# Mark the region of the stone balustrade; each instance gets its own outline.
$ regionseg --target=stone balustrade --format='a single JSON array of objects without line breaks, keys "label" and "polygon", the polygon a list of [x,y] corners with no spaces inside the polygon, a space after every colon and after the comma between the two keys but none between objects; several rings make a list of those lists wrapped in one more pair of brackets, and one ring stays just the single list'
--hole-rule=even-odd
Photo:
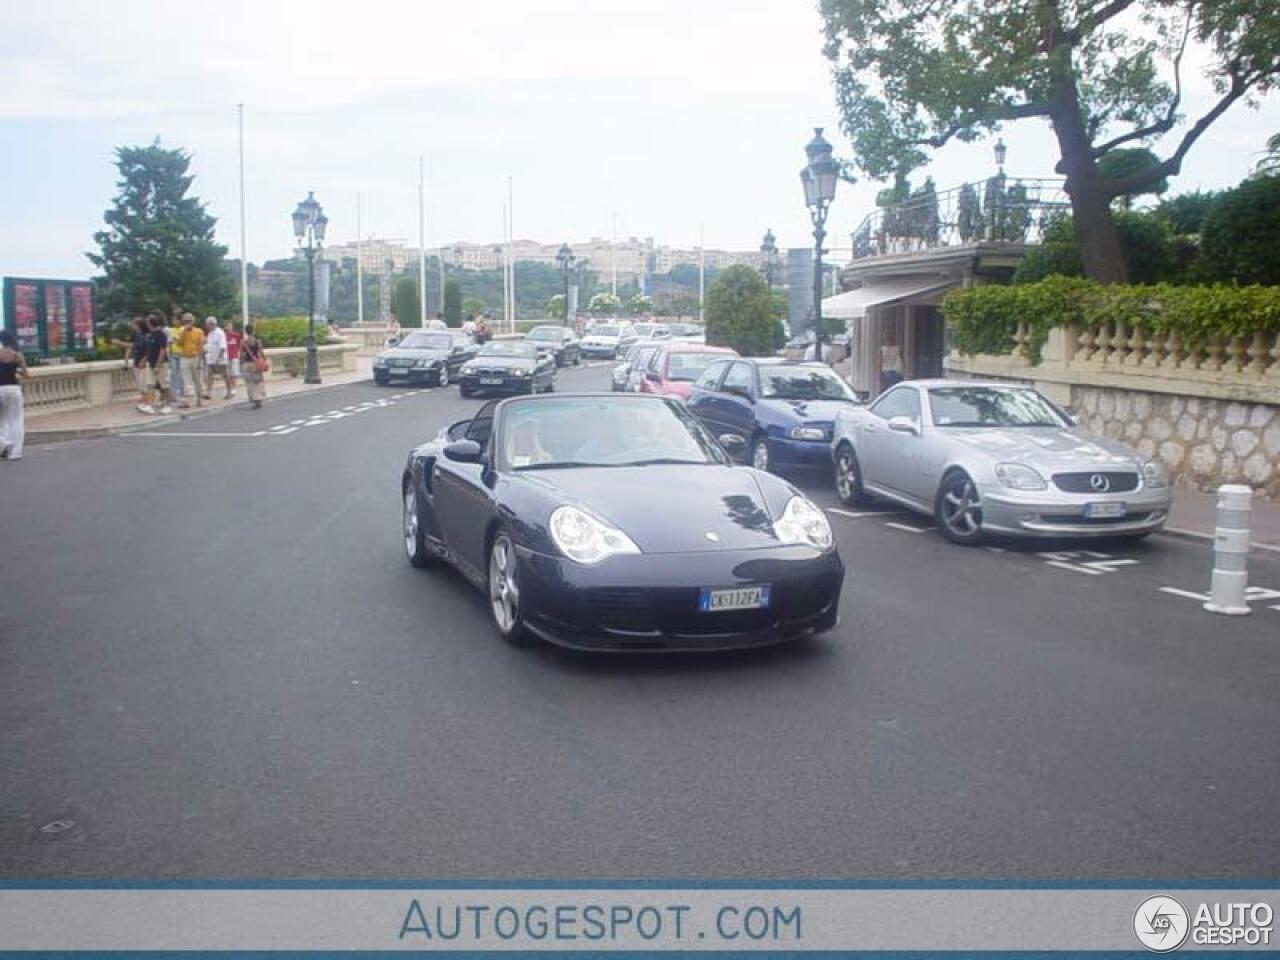
[{"label": "stone balustrade", "polygon": [[[124,360],[77,363],[64,363],[30,368],[30,377],[23,385],[24,403],[28,417],[106,406],[113,402],[131,399],[137,394],[133,373]],[[354,371],[357,366],[358,345],[341,343],[317,347],[320,371]],[[273,363],[270,379],[284,379],[302,374],[305,363],[305,348],[269,348],[266,353]]]},{"label": "stone balustrade", "polygon": [[1210,490],[1222,483],[1246,483],[1280,500],[1280,335],[1260,333],[1245,337],[1216,337],[1199,344],[1185,344],[1177,334],[1153,334],[1138,328],[1106,325],[1092,329],[1054,328],[1041,351],[1041,363],[1033,365],[1028,356],[1028,329],[1021,323],[1012,338],[1008,355],[963,356],[953,351],[943,363],[949,376],[1007,379],[1030,383],[1055,402],[1074,409],[1083,427],[1093,433],[1124,441],[1164,463],[1179,483]]}]

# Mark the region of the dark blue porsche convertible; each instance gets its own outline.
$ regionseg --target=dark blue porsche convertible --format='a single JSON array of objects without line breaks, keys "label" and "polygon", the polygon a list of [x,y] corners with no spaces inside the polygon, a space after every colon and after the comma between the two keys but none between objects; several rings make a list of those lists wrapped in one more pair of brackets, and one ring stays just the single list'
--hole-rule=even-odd
[{"label": "dark blue porsche convertible", "polygon": [[571,647],[622,651],[701,650],[757,646],[818,634],[835,626],[844,571],[824,512],[783,479],[732,462],[714,436],[676,400],[653,396],[615,394],[516,398],[484,404],[473,419],[458,422],[410,452],[401,480],[404,545],[412,565],[448,562],[486,593],[496,630],[513,644],[542,639]]}]

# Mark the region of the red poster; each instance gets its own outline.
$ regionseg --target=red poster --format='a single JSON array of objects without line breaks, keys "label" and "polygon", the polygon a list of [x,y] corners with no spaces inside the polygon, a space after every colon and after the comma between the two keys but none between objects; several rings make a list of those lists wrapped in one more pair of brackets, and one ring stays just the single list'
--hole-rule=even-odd
[{"label": "red poster", "polygon": [[93,316],[91,288],[85,285],[75,285],[70,288],[71,300],[71,316],[74,341],[74,349],[85,350],[93,348]]},{"label": "red poster", "polygon": [[45,321],[47,352],[52,355],[64,352],[66,348],[66,325],[64,293],[65,289],[62,285],[49,283],[44,285],[45,311]]},{"label": "red poster", "polygon": [[13,304],[15,327],[15,334],[19,342],[19,349],[25,353],[34,353],[39,351],[38,317],[37,311],[38,289],[34,283],[14,283],[13,288]]}]

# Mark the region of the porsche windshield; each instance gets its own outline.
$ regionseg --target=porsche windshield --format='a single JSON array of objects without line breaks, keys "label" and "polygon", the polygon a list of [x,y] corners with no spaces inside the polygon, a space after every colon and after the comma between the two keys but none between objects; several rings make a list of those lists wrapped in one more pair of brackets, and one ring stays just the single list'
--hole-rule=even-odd
[{"label": "porsche windshield", "polygon": [[561,328],[557,327],[537,327],[530,331],[527,336],[528,340],[559,342],[563,336]]},{"label": "porsche windshield", "polygon": [[672,353],[668,358],[667,379],[674,381],[695,381],[714,360],[722,358],[725,354],[705,353]]},{"label": "porsche windshield", "polygon": [[796,400],[853,400],[853,392],[835,375],[823,367],[798,366],[763,366],[759,368],[762,396],[769,398]]},{"label": "porsche windshield", "polygon": [[1033,390],[984,387],[946,387],[931,389],[929,393],[934,424],[939,426],[962,427],[1061,427],[1065,425],[1052,406]]},{"label": "porsche windshield", "polygon": [[619,467],[661,463],[704,464],[725,462],[708,434],[678,404],[661,400],[603,397],[564,397],[511,403],[505,408],[501,420],[499,443],[504,463],[513,470],[524,470],[581,467]]},{"label": "porsche windshield", "polygon": [[599,325],[590,330],[589,335],[599,337],[615,337],[619,336],[619,327],[612,325]]},{"label": "porsche windshield", "polygon": [[411,332],[400,342],[399,347],[407,349],[434,350],[447,350],[451,348],[452,336],[446,333]]}]

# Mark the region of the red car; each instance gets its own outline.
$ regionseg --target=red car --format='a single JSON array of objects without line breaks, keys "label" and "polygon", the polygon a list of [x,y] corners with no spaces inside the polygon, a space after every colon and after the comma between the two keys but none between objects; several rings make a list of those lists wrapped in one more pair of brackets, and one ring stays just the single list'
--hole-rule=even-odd
[{"label": "red car", "polygon": [[737,356],[736,351],[728,348],[689,343],[672,342],[664,345],[654,353],[640,380],[640,392],[644,393],[676,397],[684,401],[688,399],[692,385],[712,361],[727,356]]}]

